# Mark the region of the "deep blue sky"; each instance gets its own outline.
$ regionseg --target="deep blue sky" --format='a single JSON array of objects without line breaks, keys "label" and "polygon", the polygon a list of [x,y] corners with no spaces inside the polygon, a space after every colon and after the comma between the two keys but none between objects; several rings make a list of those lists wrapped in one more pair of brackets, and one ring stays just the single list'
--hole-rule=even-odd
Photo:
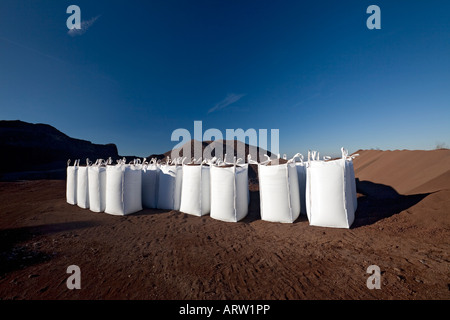
[{"label": "deep blue sky", "polygon": [[[89,140],[95,143],[116,143],[120,154],[141,156],[168,151],[178,143],[170,140],[172,130],[183,127],[193,132],[194,120],[203,120],[203,129],[217,128],[225,134],[225,129],[280,129],[280,151],[290,155],[316,148],[323,154],[337,154],[342,145],[352,152],[362,148],[403,149],[433,149],[438,142],[450,147],[450,1],[322,1],[191,0],[129,1],[38,1],[0,0],[0,119],[50,124],[72,137]],[[81,20],[92,22],[82,35],[68,35],[66,8],[72,3],[81,7]],[[368,30],[366,7],[376,3],[381,9],[381,30]]]}]

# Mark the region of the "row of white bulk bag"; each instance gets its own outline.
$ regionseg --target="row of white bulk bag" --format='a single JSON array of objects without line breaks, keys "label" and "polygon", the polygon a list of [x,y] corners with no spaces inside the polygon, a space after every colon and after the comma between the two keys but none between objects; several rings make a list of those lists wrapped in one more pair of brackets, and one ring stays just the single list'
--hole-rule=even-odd
[{"label": "row of white bulk bag", "polygon": [[192,163],[187,164],[183,164],[182,173],[182,188],[180,204],[180,211],[191,215],[200,216],[206,215],[210,213],[210,165],[200,159],[200,163],[196,163],[195,159]]},{"label": "row of white bulk bag", "polygon": [[[67,168],[67,202],[98,212],[104,211],[111,214],[124,215],[139,211],[144,207],[175,210],[198,216],[209,214],[212,218],[224,221],[236,222],[241,220],[247,215],[249,202],[248,175],[248,164],[240,164],[235,158],[233,163],[212,160],[196,161],[186,164],[180,159],[158,164],[155,159],[148,163],[125,164],[124,160],[113,166],[101,162],[91,166],[88,159],[86,167],[79,167],[79,161]],[[321,161],[317,152],[308,153],[308,161],[304,163],[302,154],[297,154],[290,160],[283,159],[282,164],[270,159],[259,164],[249,157],[248,163],[258,164],[261,219],[274,222],[293,223],[301,213],[306,214],[311,225],[328,227],[349,228],[353,222],[357,204],[355,177],[352,158],[348,156],[348,151],[342,148],[342,158],[335,160],[325,157]]]},{"label": "row of white bulk bag", "polygon": [[312,159],[308,159],[307,179],[306,188],[306,205],[308,218],[310,225],[316,226],[340,228],[349,228],[354,221],[357,204],[356,188],[352,157],[348,157],[348,152],[342,147],[342,159],[323,161],[313,155]]},{"label": "row of white bulk bag", "polygon": [[89,209],[94,212],[104,212],[116,215],[124,215],[136,212],[142,210],[142,167],[139,163],[129,164],[125,164],[124,160],[118,161],[118,165],[107,165],[107,163],[100,159],[93,165],[88,158],[86,166],[79,166],[79,160],[75,161],[73,166],[68,165],[67,170],[66,196],[67,202],[85,209]]},{"label": "row of white bulk bag", "polygon": [[67,170],[66,193],[66,200],[69,204],[76,205],[82,208],[86,209],[90,207],[89,186],[89,179],[88,174],[90,166],[89,158],[86,161],[86,166],[79,166],[80,160],[75,160],[74,165],[70,167],[70,159],[68,162]]},{"label": "row of white bulk bag", "polygon": [[230,222],[236,222],[241,220],[247,216],[249,203],[248,174],[248,164],[239,164],[242,159],[235,160],[232,164],[225,162],[219,162],[211,165],[210,172],[211,207],[210,216],[215,219]]},{"label": "row of white bulk bag", "polygon": [[300,213],[300,199],[298,177],[296,166],[292,159],[286,162],[277,164],[276,161],[270,159],[262,163],[258,163],[248,160],[252,163],[258,164],[260,204],[261,219],[266,221],[286,223],[292,223],[297,219]]}]

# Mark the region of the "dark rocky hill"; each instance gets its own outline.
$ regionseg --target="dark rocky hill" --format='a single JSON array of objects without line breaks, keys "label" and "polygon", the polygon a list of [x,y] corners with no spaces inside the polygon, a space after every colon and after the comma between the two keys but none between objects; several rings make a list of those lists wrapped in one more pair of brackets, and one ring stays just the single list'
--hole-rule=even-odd
[{"label": "dark rocky hill", "polygon": [[21,121],[8,121],[2,120],[0,123],[0,148],[1,152],[0,163],[0,180],[5,180],[51,178],[65,178],[65,168],[68,159],[81,159],[80,163],[84,165],[86,157],[93,160],[100,158],[106,159],[111,156],[114,159],[119,158],[118,151],[115,144],[105,144],[107,145],[94,144],[88,141],[72,138],[61,132],[52,126],[45,124],[34,124]]}]

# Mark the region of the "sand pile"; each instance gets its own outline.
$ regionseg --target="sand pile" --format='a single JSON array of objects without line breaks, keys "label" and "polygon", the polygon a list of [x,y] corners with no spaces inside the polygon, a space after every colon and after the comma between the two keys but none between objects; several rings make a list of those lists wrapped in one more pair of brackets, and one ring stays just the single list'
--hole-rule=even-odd
[{"label": "sand pile", "polygon": [[432,151],[404,150],[386,151],[372,150],[356,151],[360,154],[354,161],[356,176],[361,180],[365,180],[393,187],[399,194],[412,194],[432,192],[450,188],[450,149],[441,149]]}]

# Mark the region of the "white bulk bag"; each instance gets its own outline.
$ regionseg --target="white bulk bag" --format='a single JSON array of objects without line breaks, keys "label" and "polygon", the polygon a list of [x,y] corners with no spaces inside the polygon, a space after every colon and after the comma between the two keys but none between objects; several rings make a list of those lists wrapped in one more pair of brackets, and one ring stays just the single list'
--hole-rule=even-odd
[{"label": "white bulk bag", "polygon": [[308,185],[308,172],[309,166],[311,161],[320,161],[319,152],[315,151],[308,151],[308,158],[306,170],[306,187],[305,191],[306,209],[308,221],[310,221],[310,215],[309,217],[310,209],[310,201]]},{"label": "white bulk bag", "polygon": [[145,163],[142,168],[142,204],[144,208],[157,208],[158,184],[158,177],[160,169],[155,160],[152,160],[149,164]]},{"label": "white bulk bag", "polygon": [[77,172],[77,205],[81,208],[88,209],[89,207],[88,176],[89,159],[88,161],[87,159],[87,165],[85,166],[79,166]]},{"label": "white bulk bag", "polygon": [[78,204],[77,203],[77,176],[78,166],[79,160],[75,160],[74,165],[70,167],[70,159],[68,162],[67,170],[66,191],[66,199],[67,203],[74,205]]},{"label": "white bulk bag", "polygon": [[261,219],[266,221],[286,223],[292,223],[297,219],[300,213],[300,200],[298,178],[296,166],[291,159],[288,163],[275,165],[267,165],[263,163],[258,164],[260,200]]},{"label": "white bulk bag", "polygon": [[306,196],[308,217],[310,225],[327,227],[344,228],[350,228],[354,220],[354,214],[356,209],[354,204],[356,195],[352,189],[352,167],[348,161],[346,153],[342,152],[343,154],[341,159],[329,161],[309,160],[309,164],[307,172],[307,177]]},{"label": "white bulk bag", "polygon": [[180,211],[189,214],[200,216],[206,215],[210,213],[210,166],[202,164],[183,164],[182,175],[182,188],[180,206]]},{"label": "white bulk bag", "polygon": [[307,162],[303,162],[303,155],[300,154],[296,154],[293,159],[294,159],[298,157],[300,160],[300,162],[295,162],[297,173],[299,186],[300,202],[300,214],[306,215],[307,214],[306,205],[306,180]]},{"label": "white bulk bag", "polygon": [[343,148],[341,149],[343,156],[347,159],[346,163],[348,167],[348,171],[350,174],[350,180],[352,195],[354,209],[356,212],[357,206],[357,196],[356,183],[354,169],[353,163],[353,159],[358,156],[359,156],[359,154],[355,154],[351,156],[348,156],[348,150],[347,150]]},{"label": "white bulk bag", "polygon": [[98,160],[96,164],[88,167],[88,176],[89,186],[88,184],[89,202],[90,210],[94,212],[104,212],[106,205],[106,168],[102,162],[102,160]]},{"label": "white bulk bag", "polygon": [[183,170],[183,166],[176,163],[175,165],[165,164],[160,166],[158,185],[157,209],[176,210],[180,210],[181,195],[182,189]]},{"label": "white bulk bag", "polygon": [[105,212],[114,215],[127,215],[142,210],[142,166],[140,165],[119,163],[116,165],[107,166],[106,171],[106,179],[107,183],[106,188],[106,203]]},{"label": "white bulk bag", "polygon": [[231,167],[227,166],[211,166],[210,171],[211,208],[210,215],[212,218],[229,222],[236,222],[242,220],[248,213],[249,196],[248,181],[248,164],[240,165],[234,163]]}]

